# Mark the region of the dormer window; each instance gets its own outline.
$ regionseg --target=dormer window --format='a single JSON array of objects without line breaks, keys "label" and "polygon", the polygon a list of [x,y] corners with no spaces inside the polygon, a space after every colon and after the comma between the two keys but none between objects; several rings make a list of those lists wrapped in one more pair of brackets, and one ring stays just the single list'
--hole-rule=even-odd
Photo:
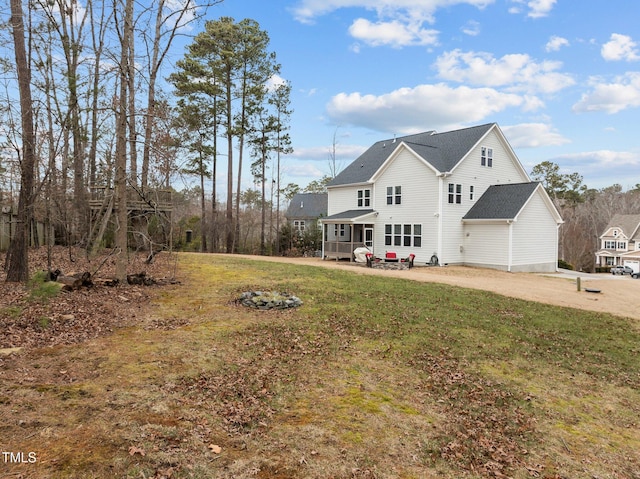
[{"label": "dormer window", "polygon": [[493,148],[481,147],[481,166],[486,167],[492,167],[493,157]]}]

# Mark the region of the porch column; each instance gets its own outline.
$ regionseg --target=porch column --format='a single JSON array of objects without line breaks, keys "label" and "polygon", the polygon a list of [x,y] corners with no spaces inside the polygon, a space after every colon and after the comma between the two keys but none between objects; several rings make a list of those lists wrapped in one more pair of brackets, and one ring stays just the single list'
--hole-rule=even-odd
[{"label": "porch column", "polygon": [[351,263],[353,260],[353,253],[354,247],[353,249],[354,243],[354,226],[352,222],[350,225],[350,243],[351,241],[350,255],[349,257]]},{"label": "porch column", "polygon": [[322,223],[322,259],[324,260],[326,256],[325,255],[325,244],[327,240],[328,235],[327,234],[327,229],[328,225],[324,223]]}]

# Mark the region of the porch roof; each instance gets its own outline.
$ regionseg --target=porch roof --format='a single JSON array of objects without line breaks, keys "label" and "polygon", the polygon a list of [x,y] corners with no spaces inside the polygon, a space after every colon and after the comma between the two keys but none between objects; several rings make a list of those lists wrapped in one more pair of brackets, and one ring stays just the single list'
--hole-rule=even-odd
[{"label": "porch roof", "polygon": [[322,219],[322,223],[340,224],[351,223],[355,224],[370,223],[374,222],[377,212],[372,209],[361,209],[359,210],[350,210],[339,213],[323,218]]}]

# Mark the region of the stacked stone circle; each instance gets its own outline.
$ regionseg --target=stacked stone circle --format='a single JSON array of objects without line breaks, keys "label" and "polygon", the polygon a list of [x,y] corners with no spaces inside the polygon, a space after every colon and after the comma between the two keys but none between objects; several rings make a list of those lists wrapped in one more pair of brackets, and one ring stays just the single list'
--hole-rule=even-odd
[{"label": "stacked stone circle", "polygon": [[301,299],[288,293],[271,291],[272,292],[254,291],[243,292],[238,301],[244,306],[261,310],[280,309],[287,309],[301,306],[303,303]]}]

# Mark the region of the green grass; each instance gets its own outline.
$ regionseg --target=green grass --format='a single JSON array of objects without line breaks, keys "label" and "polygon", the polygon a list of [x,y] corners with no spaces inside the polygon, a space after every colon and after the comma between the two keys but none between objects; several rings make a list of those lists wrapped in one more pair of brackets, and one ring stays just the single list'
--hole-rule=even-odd
[{"label": "green grass", "polygon": [[[46,367],[56,372],[73,368],[73,386],[62,379],[58,385],[16,381],[0,390],[0,412],[23,418],[21,427],[2,426],[0,436],[17,438],[15,443],[0,446],[42,451],[42,465],[29,471],[29,477],[170,477],[297,478],[397,478],[566,477],[636,477],[640,466],[640,434],[636,423],[640,413],[640,333],[628,319],[528,302],[481,291],[318,268],[204,255],[181,255],[182,286],[159,289],[148,318],[160,325],[172,319],[182,326],[164,331],[142,327],[119,331],[91,344],[46,351],[36,362],[41,370],[20,374],[36,377]],[[234,301],[242,292],[255,289],[293,293],[305,302],[295,310],[265,312],[241,307]],[[220,455],[210,453],[212,443],[223,447]]]},{"label": "green grass", "polygon": [[47,281],[46,278],[47,272],[41,271],[33,275],[33,277],[28,281],[29,297],[28,296],[29,301],[40,302],[45,303],[58,294],[62,288],[62,284],[52,281]]}]

